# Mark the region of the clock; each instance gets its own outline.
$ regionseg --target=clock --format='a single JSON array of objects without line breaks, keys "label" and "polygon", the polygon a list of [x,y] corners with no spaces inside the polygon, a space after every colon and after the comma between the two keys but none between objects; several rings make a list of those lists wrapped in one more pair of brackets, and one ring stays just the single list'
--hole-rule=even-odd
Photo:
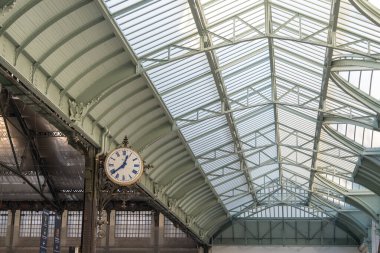
[{"label": "clock", "polygon": [[123,186],[127,186],[133,184],[138,181],[141,176],[143,172],[143,162],[141,158],[137,152],[129,148],[125,147],[121,147],[114,150],[106,157],[104,166],[105,172],[107,176],[110,180],[116,184]]}]

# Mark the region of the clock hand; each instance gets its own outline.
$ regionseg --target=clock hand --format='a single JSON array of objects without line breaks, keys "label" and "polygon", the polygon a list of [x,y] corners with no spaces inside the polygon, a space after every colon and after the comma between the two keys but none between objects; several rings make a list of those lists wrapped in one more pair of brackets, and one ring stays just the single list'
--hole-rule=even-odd
[{"label": "clock hand", "polygon": [[116,169],[111,171],[112,174],[116,173],[117,171],[124,168],[127,164],[127,162],[129,155],[126,155],[126,156],[121,166]]}]

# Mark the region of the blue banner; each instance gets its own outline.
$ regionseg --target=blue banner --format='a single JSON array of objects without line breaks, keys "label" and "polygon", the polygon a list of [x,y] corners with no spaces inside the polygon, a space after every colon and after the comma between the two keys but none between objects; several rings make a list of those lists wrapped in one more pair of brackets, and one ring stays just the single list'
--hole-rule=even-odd
[{"label": "blue banner", "polygon": [[61,226],[61,215],[57,213],[56,212],[55,219],[54,236],[54,240],[53,253],[60,253],[60,244]]},{"label": "blue banner", "polygon": [[49,211],[45,209],[44,209],[42,213],[41,233],[40,242],[40,253],[47,253],[47,246],[48,234],[49,216]]}]

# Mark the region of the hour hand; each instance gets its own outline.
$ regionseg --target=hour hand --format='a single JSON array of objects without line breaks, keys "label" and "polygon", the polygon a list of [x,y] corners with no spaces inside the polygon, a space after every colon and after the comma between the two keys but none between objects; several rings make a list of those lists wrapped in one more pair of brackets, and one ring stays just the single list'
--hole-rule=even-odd
[{"label": "hour hand", "polygon": [[121,166],[116,169],[112,169],[111,172],[111,174],[113,174],[117,172],[119,170],[125,167],[126,163],[124,162]]}]

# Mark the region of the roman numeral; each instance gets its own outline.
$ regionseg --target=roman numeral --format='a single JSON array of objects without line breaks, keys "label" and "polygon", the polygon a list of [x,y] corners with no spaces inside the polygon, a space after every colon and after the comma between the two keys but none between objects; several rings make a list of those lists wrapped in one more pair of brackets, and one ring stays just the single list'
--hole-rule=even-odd
[{"label": "roman numeral", "polygon": [[116,174],[116,178],[119,178],[119,174]]},{"label": "roman numeral", "polygon": [[134,167],[139,167],[141,165],[137,164],[134,164]]},{"label": "roman numeral", "polygon": [[133,170],[131,171],[135,174],[139,173],[135,170]]}]

